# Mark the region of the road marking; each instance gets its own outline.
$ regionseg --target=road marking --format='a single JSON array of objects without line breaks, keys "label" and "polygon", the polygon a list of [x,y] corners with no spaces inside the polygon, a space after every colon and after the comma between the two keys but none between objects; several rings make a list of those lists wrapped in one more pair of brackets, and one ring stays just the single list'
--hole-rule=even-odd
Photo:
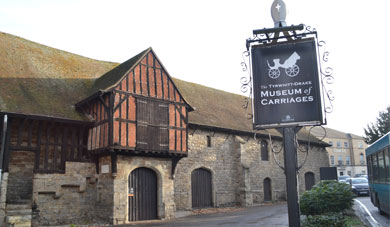
[{"label": "road marking", "polygon": [[360,205],[365,211],[369,216],[373,222],[377,225],[381,226],[374,218],[369,211],[365,205],[360,201],[356,199],[353,200],[357,202],[360,204]]}]

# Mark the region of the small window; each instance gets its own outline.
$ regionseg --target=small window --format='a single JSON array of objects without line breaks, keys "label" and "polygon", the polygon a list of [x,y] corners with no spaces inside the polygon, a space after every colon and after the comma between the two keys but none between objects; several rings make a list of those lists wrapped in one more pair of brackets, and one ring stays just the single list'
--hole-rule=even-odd
[{"label": "small window", "polygon": [[207,147],[211,147],[211,136],[207,136]]},{"label": "small window", "polygon": [[348,142],[344,142],[344,148],[348,148]]},{"label": "small window", "polygon": [[261,148],[261,160],[266,161],[268,161],[269,160],[268,155],[268,143],[266,141],[262,140],[261,143],[260,150]]},{"label": "small window", "polygon": [[337,147],[341,147],[341,142],[339,141],[337,141]]},{"label": "small window", "polygon": [[331,165],[334,165],[335,162],[333,154],[332,156],[331,154],[330,159]]},{"label": "small window", "polygon": [[351,171],[347,171],[347,175],[352,176]]},{"label": "small window", "polygon": [[333,141],[329,141],[329,143],[332,147],[333,145]]},{"label": "small window", "polygon": [[363,148],[363,143],[360,141],[359,140],[358,146],[359,148]]}]

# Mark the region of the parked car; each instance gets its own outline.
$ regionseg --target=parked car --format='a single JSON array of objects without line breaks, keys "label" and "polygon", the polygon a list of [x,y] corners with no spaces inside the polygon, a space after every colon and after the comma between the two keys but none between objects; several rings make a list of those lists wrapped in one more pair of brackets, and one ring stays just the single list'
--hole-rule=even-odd
[{"label": "parked car", "polygon": [[359,196],[360,195],[369,195],[369,191],[368,180],[365,178],[362,177],[358,178],[350,178],[348,181],[351,187],[351,189],[355,194]]},{"label": "parked car", "polygon": [[344,182],[345,183],[347,178],[351,178],[351,177],[347,175],[342,175],[344,176],[339,176],[338,181],[340,182]]}]

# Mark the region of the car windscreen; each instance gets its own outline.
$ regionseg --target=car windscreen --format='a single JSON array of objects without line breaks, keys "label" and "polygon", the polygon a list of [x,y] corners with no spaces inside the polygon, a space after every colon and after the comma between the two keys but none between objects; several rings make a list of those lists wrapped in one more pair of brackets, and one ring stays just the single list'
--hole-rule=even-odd
[{"label": "car windscreen", "polygon": [[366,179],[352,179],[352,184],[355,184],[368,183],[368,180]]}]

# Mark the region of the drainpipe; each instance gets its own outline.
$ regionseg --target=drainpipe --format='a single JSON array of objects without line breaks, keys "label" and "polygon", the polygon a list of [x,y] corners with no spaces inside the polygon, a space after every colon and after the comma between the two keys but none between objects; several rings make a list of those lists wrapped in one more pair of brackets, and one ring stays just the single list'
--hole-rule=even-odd
[{"label": "drainpipe", "polygon": [[7,115],[4,115],[3,128],[2,137],[0,155],[0,187],[1,189],[2,176],[3,160],[4,152],[5,148],[5,144],[7,128],[7,123],[8,119]]}]

